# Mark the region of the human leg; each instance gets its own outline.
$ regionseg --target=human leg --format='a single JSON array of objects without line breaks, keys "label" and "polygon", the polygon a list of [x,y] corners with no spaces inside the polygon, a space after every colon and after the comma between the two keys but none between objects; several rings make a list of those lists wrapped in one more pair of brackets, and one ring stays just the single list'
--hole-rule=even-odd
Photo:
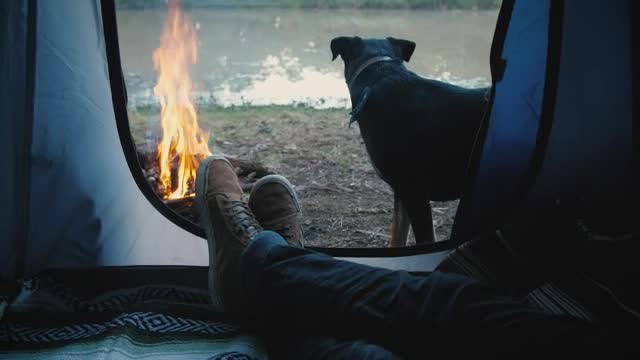
[{"label": "human leg", "polygon": [[403,355],[415,354],[420,351],[444,351],[452,341],[464,342],[468,348],[455,348],[451,350],[512,351],[573,344],[581,337],[586,339],[593,326],[581,320],[549,314],[525,303],[497,295],[471,278],[457,275],[435,272],[427,276],[419,276],[401,271],[391,271],[340,260],[306,249],[288,246],[283,238],[272,232],[261,232],[243,255],[244,284],[253,318],[268,327],[276,324],[306,334],[331,334],[339,337],[357,334],[361,338]]},{"label": "human leg", "polygon": [[[542,311],[512,299],[499,297],[470,278],[451,274],[435,273],[428,276],[417,276],[401,271],[391,271],[340,260],[297,246],[292,246],[277,233],[261,230],[250,210],[237,199],[238,186],[222,176],[237,179],[230,165],[219,160],[215,178],[207,180],[213,185],[197,193],[197,200],[212,210],[207,219],[219,230],[210,232],[210,246],[216,247],[216,254],[226,254],[231,258],[214,261],[214,291],[222,294],[221,299],[226,308],[258,320],[263,325],[284,327],[292,331],[315,335],[355,336],[405,354],[424,349],[424,341],[429,341],[431,349],[452,339],[491,349],[515,349],[522,346],[544,345],[561,336],[580,334],[587,326],[579,320],[546,314]],[[216,162],[202,162],[212,166]],[[215,172],[204,172],[209,176]]]}]

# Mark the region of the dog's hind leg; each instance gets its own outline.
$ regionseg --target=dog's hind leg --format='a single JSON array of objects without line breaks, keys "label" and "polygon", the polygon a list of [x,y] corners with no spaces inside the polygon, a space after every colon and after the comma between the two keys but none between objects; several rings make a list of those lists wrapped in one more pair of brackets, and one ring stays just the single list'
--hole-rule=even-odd
[{"label": "dog's hind leg", "polygon": [[396,192],[394,192],[394,204],[391,228],[391,238],[389,243],[389,247],[397,247],[406,246],[410,224],[410,220],[407,211],[402,202],[402,201]]},{"label": "dog's hind leg", "polygon": [[414,184],[401,187],[405,191],[399,194],[403,205],[407,212],[416,241],[416,243],[427,243],[434,242],[435,238],[433,228],[433,223],[431,215],[431,209],[429,201],[429,192],[421,183],[421,186],[413,185]]},{"label": "dog's hind leg", "polygon": [[433,221],[433,213],[431,203],[429,200],[426,203],[426,225],[429,229],[427,230],[430,232],[431,236],[431,240],[428,240],[428,242],[433,242],[437,241],[437,236],[435,231],[435,227]]},{"label": "dog's hind leg", "polygon": [[428,200],[414,204],[408,210],[411,221],[411,225],[413,230],[416,241],[416,243],[430,243],[435,242],[436,239],[433,224],[431,206]]}]

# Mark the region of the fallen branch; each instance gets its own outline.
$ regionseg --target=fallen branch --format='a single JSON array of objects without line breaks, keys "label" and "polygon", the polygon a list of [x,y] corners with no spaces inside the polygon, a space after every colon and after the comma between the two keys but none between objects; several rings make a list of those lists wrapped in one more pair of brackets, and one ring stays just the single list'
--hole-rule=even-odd
[{"label": "fallen branch", "polygon": [[348,193],[353,193],[354,191],[353,189],[346,187],[336,183],[335,185],[338,189]]},{"label": "fallen branch", "polygon": [[313,181],[312,180],[312,184],[308,186],[308,188],[313,189],[327,191],[338,192],[342,192],[353,193],[354,191],[355,190],[346,187],[339,184],[334,184],[334,186],[324,185],[318,184],[317,182]]},{"label": "fallen branch", "polygon": [[386,188],[379,189],[372,186],[366,183],[363,183],[362,186],[367,189],[378,193],[389,195],[393,195],[393,192],[390,190]]},{"label": "fallen branch", "polygon": [[357,229],[358,230],[354,230],[354,233],[359,233],[371,236],[380,237],[387,239],[388,239],[392,236],[389,235],[377,232],[369,231],[365,230],[361,230]]},{"label": "fallen branch", "polygon": [[376,208],[363,208],[357,207],[355,210],[356,213],[365,214],[382,214],[387,213],[390,211],[388,209]]},{"label": "fallen branch", "polygon": [[340,189],[334,188],[324,185],[317,184],[313,184],[309,186],[308,187],[308,188],[318,190],[327,191],[338,192],[342,192]]}]

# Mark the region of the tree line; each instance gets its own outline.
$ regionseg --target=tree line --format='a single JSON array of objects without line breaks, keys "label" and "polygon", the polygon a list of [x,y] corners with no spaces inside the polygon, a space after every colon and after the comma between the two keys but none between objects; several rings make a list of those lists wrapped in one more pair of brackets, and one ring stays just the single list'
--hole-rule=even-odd
[{"label": "tree line", "polygon": [[[237,8],[268,7],[293,8],[367,8],[390,9],[400,9],[404,8],[413,9],[492,9],[500,6],[501,0],[181,0],[182,6],[186,8]],[[119,9],[133,9],[156,8],[164,7],[167,0],[115,0]]]}]

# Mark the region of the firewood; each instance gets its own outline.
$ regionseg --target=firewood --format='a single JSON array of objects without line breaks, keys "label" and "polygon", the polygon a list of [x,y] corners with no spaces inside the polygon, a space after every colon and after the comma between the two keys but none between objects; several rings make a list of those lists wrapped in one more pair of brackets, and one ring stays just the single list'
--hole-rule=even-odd
[{"label": "firewood", "polygon": [[[156,146],[147,141],[146,143],[136,145],[137,157],[145,178],[156,194],[161,196],[166,192],[159,180],[159,175],[160,171],[158,161],[158,154]],[[233,157],[225,156],[236,170],[241,186],[244,192],[250,192],[257,180],[267,175],[274,174],[272,170],[258,162],[240,159]],[[190,214],[193,203],[193,197],[173,200],[164,200],[165,204],[184,217],[191,218]],[[177,182],[178,157],[174,154],[170,160],[172,175],[172,182]]]},{"label": "firewood", "polygon": [[236,173],[239,177],[242,176],[248,175],[255,172],[255,178],[261,178],[268,175],[274,174],[274,172],[260,163],[228,157],[227,158],[233,167],[236,168]]}]

